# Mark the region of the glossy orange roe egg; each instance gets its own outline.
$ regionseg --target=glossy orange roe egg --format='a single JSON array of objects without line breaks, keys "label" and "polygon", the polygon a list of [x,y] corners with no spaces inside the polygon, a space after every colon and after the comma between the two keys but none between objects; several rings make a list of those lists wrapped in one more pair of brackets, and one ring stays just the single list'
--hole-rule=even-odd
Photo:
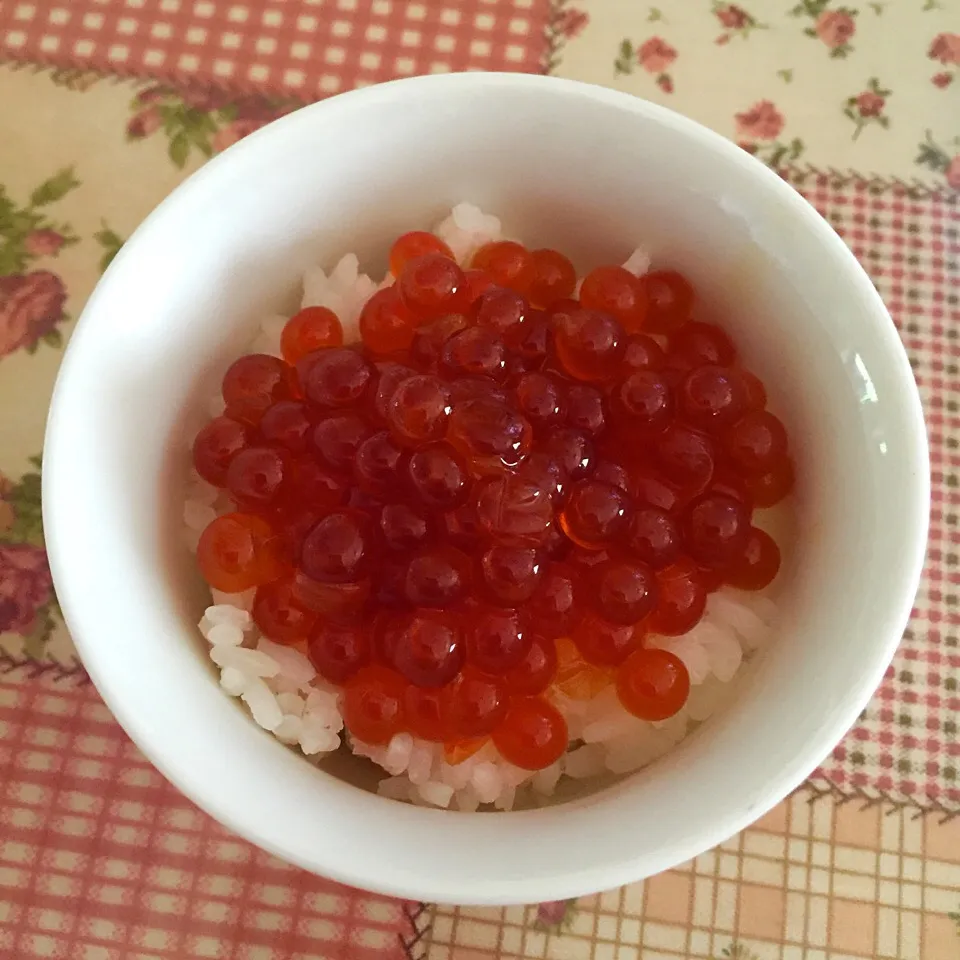
[{"label": "glossy orange roe egg", "polygon": [[566,750],[569,737],[566,721],[555,706],[540,697],[516,698],[511,704],[501,724],[493,732],[492,737],[494,744],[503,758],[521,769],[534,770],[544,769],[557,761]]},{"label": "glossy orange roe egg", "polygon": [[323,678],[332,683],[343,684],[372,660],[372,641],[368,630],[359,624],[339,623],[330,619],[319,619],[309,636],[308,655],[311,662]]},{"label": "glossy orange roe egg", "polygon": [[582,305],[591,309],[597,310],[615,317],[627,331],[636,332],[643,325],[647,311],[647,300],[644,289],[634,276],[621,266],[602,266],[596,268],[586,275],[582,284],[579,298]]},{"label": "glossy orange roe egg", "polygon": [[640,649],[631,655],[618,669],[616,687],[619,700],[628,711],[643,720],[660,721],[675,715],[683,706],[689,696],[690,678],[683,661],[668,651],[656,649]]},{"label": "glossy orange roe egg", "polygon": [[222,382],[222,393],[228,416],[249,424],[256,424],[268,408],[277,401],[295,398],[296,379],[293,369],[281,359],[264,354],[251,354],[239,358],[227,369]]},{"label": "glossy orange roe egg", "polygon": [[472,257],[471,266],[484,271],[497,285],[510,288],[521,293],[527,293],[534,276],[530,253],[520,244],[512,241],[493,241],[479,248]]},{"label": "glossy orange roe egg", "polygon": [[529,256],[529,262],[531,277],[527,287],[528,295],[532,304],[538,307],[547,307],[559,300],[567,298],[573,294],[576,284],[576,272],[572,262],[564,255],[555,249],[539,249],[531,252]]},{"label": "glossy orange roe egg", "polygon": [[421,319],[436,318],[448,313],[456,313],[465,310],[468,306],[466,279],[463,271],[449,256],[434,253],[425,255],[409,261],[405,266],[396,284],[401,298],[405,306]]},{"label": "glossy orange roe egg", "polygon": [[207,526],[201,535],[197,551],[197,559],[204,578],[214,589],[229,593],[238,593],[276,579],[281,575],[280,544],[275,532],[268,522],[257,515],[242,513],[229,513],[216,518]]},{"label": "glossy orange roe egg", "polygon": [[556,355],[561,366],[568,375],[578,380],[601,382],[614,379],[618,373],[625,348],[625,332],[620,323],[610,315],[592,310],[581,309],[567,316],[563,323],[557,325],[554,336]]},{"label": "glossy orange roe egg", "polygon": [[316,614],[303,607],[298,601],[290,577],[257,587],[251,612],[253,620],[264,636],[277,643],[290,645],[305,641],[317,619]]},{"label": "glossy orange roe egg", "polygon": [[388,356],[406,350],[411,346],[418,321],[415,315],[402,300],[396,285],[375,292],[362,309],[358,322],[360,334],[365,347],[373,354],[380,356]]},{"label": "glossy orange roe egg", "polygon": [[772,582],[779,570],[781,560],[779,548],[771,536],[759,528],[751,528],[742,550],[735,560],[728,564],[724,572],[725,581],[735,587],[746,590],[761,590]]},{"label": "glossy orange roe egg", "polygon": [[281,333],[281,351],[287,363],[294,365],[307,354],[322,348],[339,346],[343,345],[343,332],[340,320],[332,310],[321,306],[311,306],[302,309],[288,320]]},{"label": "glossy orange roe egg", "polygon": [[647,304],[646,326],[647,332],[659,334],[670,334],[679,328],[690,319],[694,300],[693,286],[676,270],[661,270],[650,272],[639,278],[639,284],[644,292]]},{"label": "glossy orange roe egg", "polygon": [[342,712],[345,724],[353,737],[362,742],[374,745],[386,744],[404,728],[404,719],[406,685],[401,677],[393,671],[382,666],[374,664],[363,668],[344,684],[344,696],[342,702]]},{"label": "glossy orange roe egg", "polygon": [[395,278],[400,276],[407,265],[410,261],[429,254],[438,254],[446,257],[451,260],[455,260],[454,256],[448,245],[433,233],[422,231],[410,231],[398,237],[391,247],[389,255],[389,266],[390,272]]}]

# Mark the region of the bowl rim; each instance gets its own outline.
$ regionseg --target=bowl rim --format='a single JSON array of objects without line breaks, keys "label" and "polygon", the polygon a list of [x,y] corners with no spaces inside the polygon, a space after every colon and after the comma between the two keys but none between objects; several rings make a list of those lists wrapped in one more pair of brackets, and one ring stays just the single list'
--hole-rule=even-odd
[{"label": "bowl rim", "polygon": [[[341,94],[303,108],[263,128],[210,161],[175,189],[138,227],[105,273],[83,310],[62,363],[50,407],[44,451],[43,508],[49,562],[65,619],[91,680],[125,731],[156,768],[193,802],[238,835],[285,860],[339,882],[393,896],[437,902],[501,904],[563,899],[634,881],[694,857],[748,826],[802,783],[850,728],[882,679],[906,626],[919,582],[925,551],[930,492],[926,433],[918,394],[903,345],[883,303],[855,256],[813,207],[768,167],[719,134],[671,110],[612,89],[564,79],[531,74],[465,73],[434,75],[392,81]],[[465,878],[456,890],[401,864],[374,863],[359,855],[354,861],[327,858],[320,850],[309,854],[281,842],[211,796],[156,739],[107,670],[97,641],[97,610],[78,593],[71,569],[76,550],[62,535],[64,513],[70,509],[70,465],[60,452],[69,424],[83,342],[92,335],[100,302],[115,279],[135,259],[140,241],[168,211],[186,204],[213,178],[281,132],[320,124],[334,111],[347,111],[373,101],[407,103],[427,88],[479,92],[496,88],[542,90],[610,107],[674,128],[699,148],[747,169],[761,189],[780,196],[797,227],[808,231],[837,258],[877,328],[877,336],[901,386],[899,401],[912,429],[908,444],[911,476],[900,512],[910,523],[897,586],[880,600],[889,612],[890,636],[871,650],[872,659],[849,698],[833,715],[829,735],[815,741],[772,776],[763,796],[742,797],[738,808],[728,807],[711,822],[695,825],[681,843],[640,857],[626,852],[618,862],[571,867],[560,875],[508,883]],[[429,829],[460,814],[404,806],[395,816],[410,829]],[[517,823],[544,816],[544,810],[492,815]],[[583,805],[571,804],[553,808],[552,818],[573,816]]]}]

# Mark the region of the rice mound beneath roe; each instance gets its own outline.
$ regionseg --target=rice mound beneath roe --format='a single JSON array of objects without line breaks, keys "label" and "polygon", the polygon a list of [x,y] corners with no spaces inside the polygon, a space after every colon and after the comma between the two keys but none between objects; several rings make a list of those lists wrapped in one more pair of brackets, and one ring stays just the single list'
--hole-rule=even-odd
[{"label": "rice mound beneath roe", "polygon": [[[767,596],[724,587],[708,596],[705,615],[693,629],[680,637],[649,636],[645,645],[667,649],[683,661],[691,678],[690,698],[678,714],[662,722],[640,721],[621,706],[612,685],[590,700],[572,700],[555,691],[548,695],[567,720],[571,747],[555,764],[534,773],[505,762],[491,742],[455,766],[444,761],[443,745],[397,733],[386,747],[365,744],[344,733],[338,689],[320,677],[307,657],[295,648],[279,645],[260,635],[250,615],[254,591],[231,595],[211,589],[212,601],[198,625],[209,646],[209,655],[220,671],[220,685],[228,695],[242,699],[254,720],[282,742],[317,760],[340,748],[344,738],[350,751],[375,763],[387,773],[379,782],[378,794],[423,805],[474,811],[485,805],[508,811],[519,801],[534,805],[552,795],[563,777],[577,780],[635,772],[664,754],[735,695],[734,679],[743,664],[771,635],[776,607]],[[301,307],[326,306],[340,317],[347,341],[358,340],[357,322],[362,306],[376,290],[394,282],[389,274],[379,284],[360,272],[357,255],[345,254],[329,273],[318,267],[306,271]],[[432,231],[448,245],[462,265],[479,246],[503,238],[499,219],[462,202]],[[192,468],[183,514],[188,545],[195,554],[201,532],[217,516],[234,509],[224,493],[201,479]],[[248,351],[281,356],[280,337],[287,316],[266,317]],[[638,247],[623,266],[638,276],[650,269],[650,257]],[[223,413],[223,402],[218,393],[206,412],[215,416]]]}]

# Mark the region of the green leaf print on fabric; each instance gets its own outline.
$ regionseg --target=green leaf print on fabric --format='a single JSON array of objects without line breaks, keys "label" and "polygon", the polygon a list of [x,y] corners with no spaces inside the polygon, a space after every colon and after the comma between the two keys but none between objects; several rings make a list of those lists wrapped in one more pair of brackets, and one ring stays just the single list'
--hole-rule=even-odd
[{"label": "green leaf print on fabric", "polygon": [[918,155],[915,160],[916,164],[927,169],[944,175],[947,185],[953,189],[960,191],[960,136],[953,138],[948,147],[944,147],[933,138],[932,131],[927,130],[925,140],[918,145]]},{"label": "green leaf print on fabric", "polygon": [[233,94],[219,89],[196,86],[177,89],[163,85],[152,85],[139,91],[131,102],[130,108],[133,114],[127,123],[126,134],[128,141],[144,140],[159,132],[167,138],[169,157],[178,168],[183,168],[194,151],[207,158],[231,145],[272,120],[291,111],[302,104],[288,97],[271,97],[255,94],[247,95]]},{"label": "green leaf print on fabric", "polygon": [[103,250],[99,263],[99,268],[102,273],[106,270],[123,245],[124,241],[116,232],[109,228],[105,221],[101,221],[101,229],[92,236]]}]

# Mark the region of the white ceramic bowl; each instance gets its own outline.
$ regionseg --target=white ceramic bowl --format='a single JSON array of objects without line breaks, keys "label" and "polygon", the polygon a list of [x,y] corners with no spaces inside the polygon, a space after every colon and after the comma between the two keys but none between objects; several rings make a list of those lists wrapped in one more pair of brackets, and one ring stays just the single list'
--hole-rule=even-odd
[{"label": "white ceramic bowl", "polygon": [[[210,814],[249,840],[309,870],[359,887],[433,901],[501,904],[559,899],[635,881],[699,854],[749,824],[803,781],[853,723],[888,666],[909,614],[921,567],[928,509],[928,461],[918,394],[895,328],[873,286],[844,244],[806,201],[772,172],[720,136],[663,108],[605,89],[527,75],[464,74],[405,80],[338,96],[282,119],[211,161],[159,207],[126,244],[86,307],[65,357],[50,414],[44,460],[44,512],[54,578],[67,622],[97,688],[129,734],[164,774]],[[507,229],[535,245],[557,245],[586,265],[622,257],[639,242],[690,274],[707,301],[717,305],[789,424],[799,469],[796,536],[784,545],[781,633],[746,681],[737,703],[651,768],[592,796],[529,813],[465,814],[399,805],[316,769],[261,730],[221,691],[194,626],[204,602],[192,561],[179,544],[186,425],[203,402],[211,373],[237,354],[259,318],[294,303],[303,269],[355,249],[370,266],[383,266],[389,240],[406,229],[427,226],[463,198],[503,217]]]}]

